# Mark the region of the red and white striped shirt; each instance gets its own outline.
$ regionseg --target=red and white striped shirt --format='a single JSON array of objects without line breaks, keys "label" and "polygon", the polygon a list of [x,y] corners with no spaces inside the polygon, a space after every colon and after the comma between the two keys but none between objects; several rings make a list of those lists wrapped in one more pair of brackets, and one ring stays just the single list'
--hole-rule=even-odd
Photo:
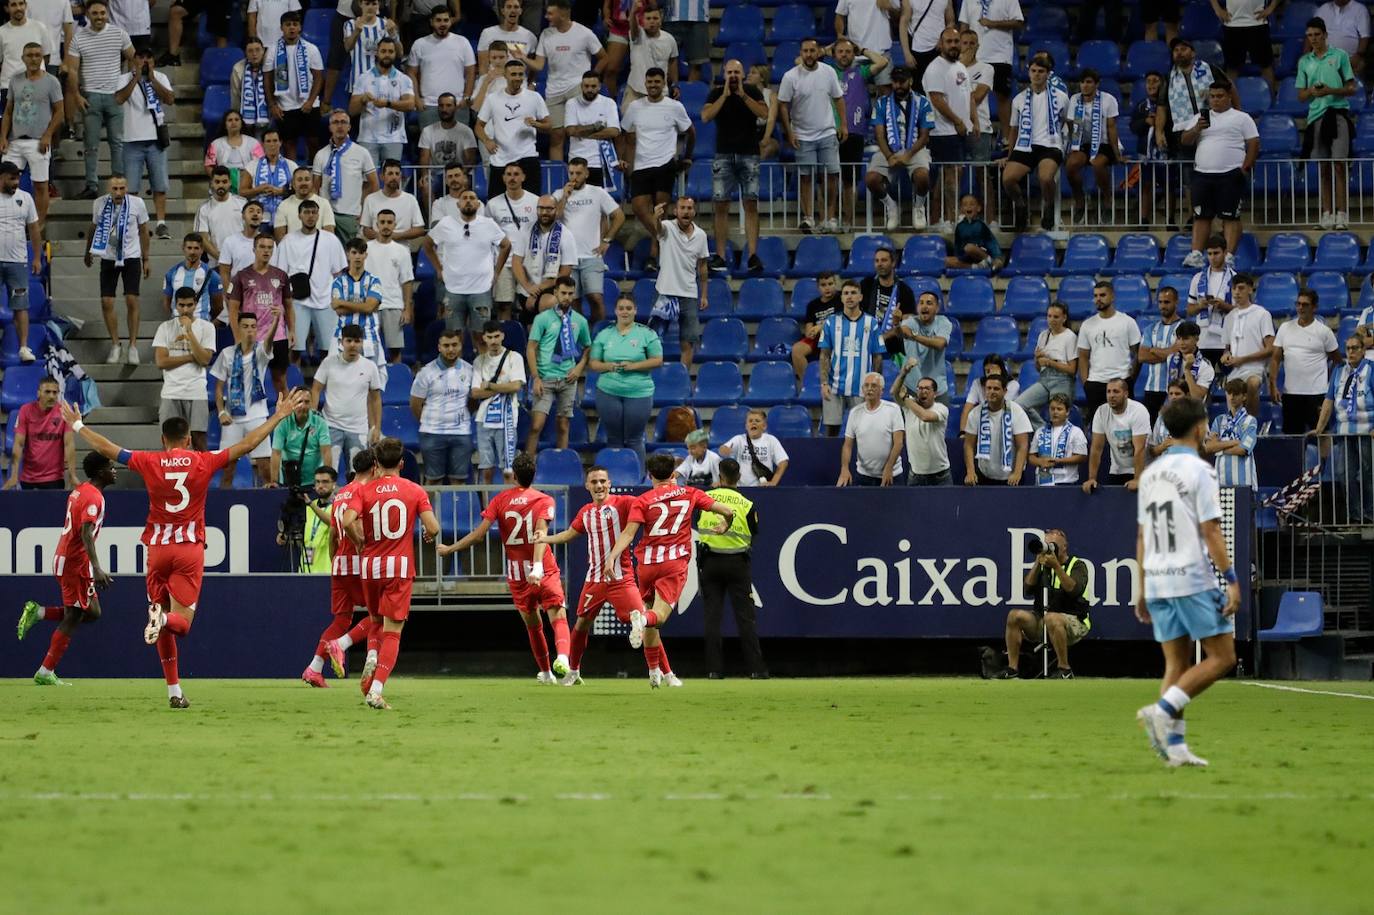
[{"label": "red and white striped shirt", "polygon": [[[516,486],[502,491],[492,498],[482,513],[483,518],[496,523],[504,546],[506,576],[508,583],[525,583],[533,563],[535,546],[534,541],[538,521],[552,522],[555,517],[555,503],[551,496],[534,489]],[[543,551],[542,566],[545,580],[557,579],[561,574],[551,547]]]},{"label": "red and white striped shirt", "polygon": [[689,560],[692,549],[692,517],[695,510],[707,510],[716,502],[704,492],[693,487],[671,485],[654,488],[635,498],[628,521],[641,523],[643,533],[636,551],[640,564],[646,565]]},{"label": "red and white striped shirt", "polygon": [[362,579],[412,579],[415,573],[413,532],[417,521],[423,513],[433,511],[426,491],[419,485],[398,476],[385,476],[359,486],[359,513],[363,520],[364,538],[359,573]]},{"label": "red and white striped shirt", "polygon": [[179,448],[160,452],[132,452],[126,465],[144,480],[149,495],[149,513],[142,541],[146,546],[163,546],[175,544],[205,544],[204,512],[207,492],[214,474],[230,463],[230,451],[198,452]]},{"label": "red and white striped shirt", "polygon": [[82,529],[86,523],[94,524],[93,539],[98,536],[102,527],[105,513],[105,502],[102,491],[90,481],[78,485],[70,494],[65,508],[64,525],[54,555],[53,574],[60,578],[68,569],[79,570],[79,574],[89,577],[92,573],[91,564],[82,535]]},{"label": "red and white striped shirt", "polygon": [[587,582],[600,583],[634,579],[630,550],[622,553],[617,567],[607,572],[604,567],[606,558],[629,520],[635,497],[624,495],[609,495],[605,502],[598,504],[594,502],[584,506],[570,524],[573,529],[586,535],[588,554]]},{"label": "red and white striped shirt", "polygon": [[331,574],[338,577],[355,576],[361,575],[361,558],[354,543],[348,536],[343,526],[343,518],[346,510],[351,509],[355,512],[361,513],[361,500],[359,494],[359,482],[347,484],[336,491],[331,506],[331,516],[337,541],[332,563]]}]

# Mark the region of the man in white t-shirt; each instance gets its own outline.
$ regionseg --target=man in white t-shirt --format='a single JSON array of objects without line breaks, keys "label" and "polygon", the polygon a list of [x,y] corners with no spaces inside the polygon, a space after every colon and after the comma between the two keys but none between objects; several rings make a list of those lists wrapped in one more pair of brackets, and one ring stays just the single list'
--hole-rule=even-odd
[{"label": "man in white t-shirt", "polygon": [[516,434],[519,394],[527,379],[525,361],[520,355],[504,346],[505,335],[500,323],[488,320],[482,328],[482,351],[474,359],[471,396],[479,402],[473,418],[479,470],[485,483],[495,483],[497,467],[506,483],[513,479],[512,464],[518,452]]},{"label": "man in white t-shirt", "polygon": [[454,163],[445,167],[443,176],[444,180],[445,195],[433,201],[429,209],[429,226],[433,226],[446,216],[458,217],[459,211],[458,207],[461,196],[470,186],[466,169],[461,163]]},{"label": "man in white t-shirt", "polygon": [[299,206],[300,230],[287,233],[276,246],[270,263],[294,279],[298,275],[304,276],[308,284],[307,296],[298,297],[293,290],[294,329],[294,350],[298,356],[306,353],[308,338],[313,330],[316,354],[328,353],[337,328],[338,317],[332,309],[331,287],[335,275],[348,266],[343,247],[334,233],[321,231],[318,226],[319,207],[309,200]]},{"label": "man in white t-shirt", "polygon": [[[120,105],[123,116],[123,154],[119,169],[135,187],[141,186],[145,173],[153,193],[157,236],[163,240],[171,237],[166,223],[166,202],[169,186],[166,150],[158,148],[157,139],[158,126],[169,123],[175,97],[171,83],[167,76],[153,67],[151,48],[141,47],[136,52],[131,71],[117,77],[114,101]],[[153,100],[150,105],[148,88]]]},{"label": "man in white t-shirt", "polygon": [[778,486],[790,462],[789,456],[778,438],[767,432],[767,411],[761,408],[751,408],[746,415],[745,432],[734,436],[719,449],[721,456],[734,458],[740,466],[740,487]]},{"label": "man in white t-shirt", "polygon": [[460,109],[469,108],[475,87],[477,59],[467,38],[450,30],[454,19],[447,4],[434,7],[429,16],[431,33],[416,40],[411,47],[407,69],[419,101],[419,122],[422,130],[441,119],[438,104],[441,94],[452,93]]},{"label": "man in white t-shirt", "polygon": [[1218,367],[1225,344],[1222,333],[1225,314],[1233,308],[1231,286],[1236,271],[1227,264],[1229,257],[1225,238],[1215,234],[1206,243],[1206,263],[1190,282],[1187,305],[1187,315],[1196,321],[1202,331],[1198,346],[1214,367]]},{"label": "man in white t-shirt", "polygon": [[398,39],[388,36],[376,42],[375,64],[355,82],[349,104],[349,114],[359,117],[358,144],[370,153],[374,163],[400,159],[407,144],[406,113],[417,109],[417,96],[412,79],[398,65],[400,47]]},{"label": "man in white t-shirt", "polygon": [[509,56],[523,61],[527,56],[534,53],[538,38],[535,34],[521,24],[523,6],[520,0],[504,0],[496,7],[500,20],[497,24],[486,28],[480,34],[477,46],[477,67],[479,72],[486,73],[488,68],[489,49],[494,41],[502,41]]},{"label": "man in white t-shirt", "polygon": [[1192,249],[1189,266],[1201,266],[1203,244],[1210,237],[1214,219],[1221,218],[1228,251],[1234,254],[1242,233],[1241,213],[1249,190],[1249,174],[1259,154],[1258,126],[1250,115],[1233,107],[1231,103],[1232,84],[1225,77],[1217,76],[1208,91],[1210,110],[1202,109],[1195,123],[1181,134],[1184,146],[1195,145],[1191,197],[1193,205]]},{"label": "man in white t-shirt", "polygon": [[362,144],[354,142],[349,135],[351,124],[347,111],[335,110],[329,117],[330,141],[314,156],[312,171],[315,192],[328,198],[334,213],[334,233],[343,244],[357,236],[363,198],[378,190],[377,166],[371,154]]},{"label": "man in white t-shirt", "polygon": [[1137,488],[1139,477],[1145,466],[1146,444],[1151,431],[1148,411],[1144,405],[1130,398],[1128,384],[1123,376],[1108,381],[1106,388],[1106,402],[1092,414],[1091,424],[1092,436],[1085,480],[1082,485],[1083,492],[1089,494],[1099,487],[1098,479],[1103,449],[1109,449],[1110,459],[1106,485],[1123,485],[1132,492]]},{"label": "man in white t-shirt", "polygon": [[508,259],[511,243],[508,236],[495,221],[481,214],[482,205],[474,190],[469,189],[460,194],[458,216],[441,219],[421,241],[425,257],[435,270],[437,283],[442,285],[444,296],[440,313],[449,329],[467,329],[474,339],[481,328],[492,316],[494,281]]},{"label": "man in white t-shirt", "polygon": [[[879,372],[869,372],[861,381],[862,402],[850,410],[842,450],[837,486],[889,486],[903,479],[902,453],[905,443],[905,425],[901,409],[893,402],[883,400],[884,378]],[[855,461],[854,471],[849,470],[851,460]]]},{"label": "man in white t-shirt", "polygon": [[[126,360],[132,366],[141,362],[137,346],[141,280],[150,276],[148,214],[142,199],[128,192],[127,180],[121,175],[113,175],[108,182],[108,193],[97,198],[92,205],[92,220],[88,227],[84,263],[88,270],[100,258],[99,278],[102,313],[112,345],[106,364],[117,364]],[[114,309],[116,288],[122,281],[128,321],[128,347],[126,355],[118,334],[118,319]]]},{"label": "man in white t-shirt", "polygon": [[1090,165],[1094,175],[1097,189],[1092,216],[1100,221],[1108,215],[1104,212],[1104,198],[1109,200],[1113,185],[1110,168],[1119,161],[1117,121],[1120,113],[1117,99],[1111,93],[1100,91],[1100,77],[1096,70],[1087,67],[1080,75],[1080,91],[1071,96],[1066,114],[1070,133],[1069,150],[1065,167],[1072,194],[1071,224],[1080,220],[1087,222],[1089,215],[1084,195],[1083,169]]},{"label": "man in white t-shirt", "polygon": [[1099,406],[1107,400],[1107,383],[1116,378],[1130,378],[1134,373],[1134,366],[1142,336],[1135,319],[1116,310],[1114,304],[1114,289],[1109,281],[1098,281],[1093,287],[1093,296],[1096,313],[1083,322],[1078,332],[1078,372],[1084,388],[1086,398],[1085,417],[1093,417]]},{"label": "man in white t-shirt", "polygon": [[490,168],[488,179],[489,190],[501,186],[506,166],[516,164],[522,168],[524,186],[534,194],[540,190],[540,161],[536,146],[536,132],[550,130],[550,113],[543,97],[526,86],[526,67],[522,61],[511,59],[506,62],[504,70],[506,84],[504,89],[487,93],[478,112],[474,128],[477,139],[488,151]]},{"label": "man in white t-shirt", "polygon": [[1326,27],[1330,46],[1343,50],[1349,56],[1354,70],[1358,74],[1364,72],[1369,43],[1372,36],[1370,12],[1365,3],[1358,0],[1329,0],[1316,8],[1315,17],[1322,19]]},{"label": "man in white t-shirt", "polygon": [[1222,329],[1226,346],[1220,362],[1230,368],[1228,379],[1244,379],[1247,386],[1247,410],[1251,416],[1259,417],[1260,386],[1273,353],[1275,333],[1272,317],[1267,309],[1253,303],[1254,279],[1247,274],[1237,274],[1232,280],[1233,308],[1227,315]]},{"label": "man in white t-shirt", "polygon": [[353,455],[361,448],[380,440],[382,375],[376,363],[362,356],[364,329],[360,324],[350,324],[341,328],[337,351],[330,353],[316,370],[312,384],[311,401],[312,409],[318,409],[321,393],[328,391],[323,414],[329,429],[331,446],[341,451],[341,461],[351,467]]},{"label": "man in white t-shirt", "polygon": [[1024,231],[1029,221],[1029,205],[1022,183],[1032,172],[1041,192],[1042,211],[1040,226],[1045,231],[1053,230],[1057,224],[1058,210],[1059,169],[1063,162],[1063,128],[1069,113],[1069,97],[1049,79],[1054,63],[1049,54],[1042,51],[1033,57],[1029,65],[1030,85],[1012,100],[1009,133],[1011,150],[1002,173],[1002,186],[1013,206],[1011,224],[1019,231]]},{"label": "man in white t-shirt", "polygon": [[384,210],[392,211],[395,223],[395,240],[406,244],[424,235],[426,227],[417,197],[401,189],[402,167],[398,160],[387,160],[382,167],[382,190],[371,194],[364,201],[360,221],[361,233],[369,240],[377,238],[377,214]]},{"label": "man in white t-shirt", "polygon": [[[777,96],[780,119],[786,140],[796,152],[799,186],[800,230],[808,234],[816,227],[822,232],[839,232],[838,212],[840,164],[839,147],[848,137],[847,121],[843,91],[834,67],[820,65],[821,48],[814,38],[802,42],[800,63],[788,70],[780,84]],[[819,172],[825,175],[822,205],[824,216],[819,223],[813,222],[813,177]]]},{"label": "man in white t-shirt", "polygon": [[20,363],[27,364],[35,362],[36,356],[28,345],[29,329],[29,277],[41,274],[42,245],[40,220],[33,197],[19,188],[21,174],[19,166],[12,162],[2,162],[0,166],[0,282],[7,288],[9,305],[14,315],[14,329],[18,344],[17,353]]},{"label": "man in white t-shirt", "polygon": [[978,58],[991,64],[993,69],[992,90],[997,99],[998,117],[1001,132],[1005,135],[1009,120],[1011,96],[1014,85],[1013,66],[1017,58],[1015,33],[1024,27],[1024,17],[1019,0],[963,0],[958,16],[959,24],[975,33],[980,51]]},{"label": "man in white t-shirt", "polygon": [[[654,214],[655,207],[666,204],[672,199],[679,174],[690,166],[695,143],[695,128],[685,108],[679,101],[666,96],[666,74],[655,67],[645,75],[646,97],[637,100],[628,107],[622,120],[621,157],[629,180],[632,210],[651,238],[650,257],[645,272],[657,271],[659,254]],[[679,140],[683,142],[682,159],[678,159]]]},{"label": "man in white t-shirt", "polygon": [[[502,229],[510,241],[512,253],[519,248],[524,229],[537,218],[537,195],[528,191],[525,185],[525,174],[520,164],[512,163],[504,167],[504,192],[489,197],[483,212]],[[498,272],[492,292],[496,305],[504,307],[513,305],[517,298],[518,288],[513,269],[513,262],[506,260],[503,265],[498,261]]]},{"label": "man in white t-shirt", "polygon": [[[1286,321],[1280,325],[1274,338],[1269,377],[1271,399],[1282,406],[1282,432],[1286,435],[1302,435],[1315,428],[1328,387],[1330,365],[1340,365],[1342,355],[1333,332],[1325,323],[1316,319],[1318,296],[1312,289],[1302,289],[1297,296],[1297,319]],[[1278,383],[1281,368],[1284,380],[1281,393]]]},{"label": "man in white t-shirt", "polygon": [[[234,344],[223,348],[216,356],[209,373],[215,380],[215,399],[221,432],[220,447],[227,448],[243,440],[250,431],[266,422],[269,367],[272,356],[272,338],[276,332],[268,334],[261,343],[257,341],[257,314],[243,310],[238,316]],[[270,470],[271,444],[269,435],[248,455],[260,484],[265,486],[271,481]],[[221,488],[232,489],[237,461],[222,473]]]},{"label": "man in white t-shirt", "polygon": [[1018,486],[1026,466],[1029,450],[1029,439],[1034,427],[1024,409],[1008,398],[1004,377],[998,374],[985,375],[983,383],[983,401],[969,413],[964,427],[965,485],[993,485]]},{"label": "man in white t-shirt", "polygon": [[588,183],[602,187],[614,187],[614,174],[612,170],[618,160],[614,143],[621,132],[619,111],[613,99],[601,94],[601,80],[594,71],[588,71],[582,78],[580,86],[581,92],[566,103],[564,128],[569,140],[569,161],[578,158],[584,159],[588,169]]},{"label": "man in white t-shirt", "polygon": [[590,171],[586,160],[576,156],[569,161],[569,182],[552,195],[558,206],[554,217],[566,223],[576,240],[580,257],[573,273],[578,283],[579,293],[590,302],[589,320],[594,324],[604,317],[604,281],[606,266],[603,256],[610,242],[616,237],[625,220],[625,213],[605,189],[588,183]]},{"label": "man in white t-shirt", "polygon": [[931,131],[929,146],[932,161],[939,169],[943,190],[935,195],[930,208],[930,222],[945,233],[952,232],[952,221],[957,209],[958,194],[957,189],[958,165],[967,159],[970,145],[977,140],[977,132],[973,129],[978,108],[973,99],[973,84],[966,67],[960,60],[961,49],[958,29],[951,27],[943,30],[939,37],[939,54],[916,75],[916,85],[920,86],[934,109],[935,126]]},{"label": "man in white t-shirt", "polygon": [[948,406],[937,401],[938,387],[936,379],[924,376],[916,383],[914,396],[908,385],[907,377],[918,364],[916,360],[906,359],[889,393],[903,412],[907,457],[910,470],[909,485],[916,486],[950,485],[952,481],[946,436],[949,416]]},{"label": "man in white t-shirt", "polygon": [[[859,48],[877,49],[886,54],[893,44],[890,21],[887,9],[879,9],[878,0],[838,0],[835,10],[834,28],[836,37],[847,37]],[[891,80],[891,67],[884,67],[874,75],[874,84],[880,86],[890,85]]]},{"label": "man in white t-shirt", "polygon": [[285,12],[280,17],[281,39],[274,48],[267,48],[264,60],[264,85],[270,115],[280,131],[284,149],[287,155],[300,161],[299,141],[305,140],[308,155],[313,157],[318,147],[316,109],[321,100],[324,82],[324,64],[319,47],[301,37],[303,13],[298,9]]},{"label": "man in white t-shirt", "polygon": [[580,251],[575,236],[566,223],[556,218],[557,204],[552,196],[545,195],[538,198],[536,219],[523,228],[518,240],[512,245],[512,268],[517,284],[526,296],[523,310],[532,320],[545,296],[552,296],[555,285],[559,278],[571,275],[580,258]]},{"label": "man in white t-shirt", "polygon": [[302,10],[301,0],[250,0],[247,9],[247,36],[256,36],[269,54],[275,54],[277,40],[282,37],[281,20],[282,14],[290,10]]},{"label": "man in white t-shirt", "polygon": [[27,0],[10,0],[8,7],[9,20],[0,26],[0,87],[7,88],[13,78],[25,72],[25,64],[22,57],[24,45],[35,42],[45,48],[51,43],[51,37],[47,26],[42,22],[28,15]]},{"label": "man in white t-shirt", "polygon": [[674,221],[662,221],[667,204],[660,204],[653,209],[654,235],[660,242],[663,260],[655,282],[656,297],[649,325],[663,337],[675,322],[679,325],[682,364],[690,367],[695,347],[701,336],[699,312],[707,309],[707,266],[709,253],[705,232],[695,224],[695,200],[683,195],[676,200]]},{"label": "man in white t-shirt", "polygon": [[551,132],[549,158],[555,161],[563,160],[564,114],[565,103],[579,92],[581,76],[588,70],[596,69],[606,55],[599,40],[589,28],[571,19],[571,0],[549,0],[547,7],[548,27],[541,33],[534,53],[527,58],[530,69],[536,71],[548,69],[548,77],[545,91]]},{"label": "man in white t-shirt", "polygon": [[637,97],[647,94],[644,82],[647,71],[655,68],[663,70],[667,76],[669,94],[676,82],[678,66],[678,47],[675,38],[669,33],[662,30],[663,11],[656,7],[645,7],[641,13],[642,23],[633,15],[629,17],[630,45],[630,68],[622,103],[622,107],[626,107]]},{"label": "man in white t-shirt", "polygon": [[156,365],[164,373],[159,410],[159,423],[178,416],[189,423],[193,448],[198,451],[205,451],[207,446],[208,410],[206,395],[206,371],[215,356],[215,331],[211,322],[195,317],[197,303],[195,289],[183,288],[175,292],[173,317],[162,323],[154,335],[153,350]]},{"label": "man in white t-shirt", "polygon": [[197,212],[192,229],[201,233],[206,252],[214,262],[218,260],[223,243],[230,237],[241,232],[244,207],[248,201],[231,192],[232,182],[231,172],[226,166],[214,166],[210,180],[211,198],[203,202]]},{"label": "man in white t-shirt", "polygon": [[404,344],[403,327],[413,322],[412,296],[414,283],[414,274],[409,247],[396,241],[394,237],[396,215],[384,209],[377,214],[375,237],[368,242],[365,269],[379,280],[382,298],[378,314],[379,325],[390,362],[399,362]]},{"label": "man in white t-shirt", "polygon": [[912,70],[915,85],[922,85],[926,69],[942,54],[943,30],[956,26],[953,0],[901,0],[898,34],[907,68]]}]

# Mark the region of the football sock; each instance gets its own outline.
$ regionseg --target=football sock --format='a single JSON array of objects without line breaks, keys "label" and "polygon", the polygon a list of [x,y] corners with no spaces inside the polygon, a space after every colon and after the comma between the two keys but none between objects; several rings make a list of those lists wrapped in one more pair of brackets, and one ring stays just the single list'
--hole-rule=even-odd
[{"label": "football sock", "polygon": [[170,612],[166,614],[166,621],[163,627],[176,636],[184,636],[188,633],[192,623],[183,616],[174,612]]},{"label": "football sock", "polygon": [[1172,717],[1177,718],[1190,701],[1190,697],[1185,692],[1175,685],[1168,688],[1157,704]]},{"label": "football sock", "polygon": [[156,644],[165,679],[169,687],[179,685],[176,637],[165,626],[158,636]]},{"label": "football sock", "polygon": [[316,673],[322,673],[324,665],[324,658],[318,654],[312,658],[309,666],[309,670]]},{"label": "football sock", "polygon": [[648,670],[652,672],[659,669],[659,660],[661,656],[661,646],[650,647],[646,645],[643,650]]},{"label": "football sock", "polygon": [[527,626],[527,634],[533,656],[541,672],[548,672],[550,668],[549,655],[545,634],[542,627],[542,623],[537,622],[532,626]]},{"label": "football sock", "polygon": [[572,669],[580,669],[580,663],[588,643],[591,630],[574,627],[571,633],[570,649],[569,651],[570,665]]},{"label": "football sock", "polygon": [[43,662],[43,668],[49,671],[54,671],[68,647],[71,639],[70,635],[65,634],[59,629],[52,633],[48,651]]},{"label": "football sock", "polygon": [[1186,723],[1184,719],[1180,718],[1174,720],[1171,726],[1170,733],[1167,739],[1167,746],[1186,746]]},{"label": "football sock", "polygon": [[167,688],[169,698],[179,698],[183,696],[181,688],[178,684],[170,684]]},{"label": "football sock", "polygon": [[59,621],[63,619],[64,615],[64,607],[54,607],[50,606],[44,608],[43,620],[48,621]]},{"label": "football sock", "polygon": [[668,657],[666,653],[666,648],[660,637],[660,643],[658,647],[658,668],[662,673],[667,674],[672,672]]},{"label": "football sock", "polygon": [[381,633],[378,664],[371,689],[372,692],[380,693],[383,685],[396,664],[399,650],[399,644],[401,633],[397,631],[385,631]]},{"label": "football sock", "polygon": [[644,611],[645,623],[646,627],[657,627],[659,624],[659,620],[656,612],[652,609],[647,609]]},{"label": "football sock", "polygon": [[54,669],[49,668],[45,665],[41,665],[37,673],[40,675],[50,675],[55,673]]},{"label": "football sock", "polygon": [[568,622],[566,617],[552,620],[552,625],[554,634],[555,649],[558,656],[565,656],[569,655],[570,638]]},{"label": "football sock", "polygon": [[382,630],[380,622],[373,622],[370,618],[367,622],[366,636],[367,650],[369,658],[376,656],[379,650]]},{"label": "football sock", "polygon": [[345,635],[340,638],[340,644],[346,648],[359,643],[367,641],[371,626],[371,621],[369,617],[364,616],[361,620],[348,631]]},{"label": "football sock", "polygon": [[322,660],[326,654],[325,643],[345,636],[349,630],[352,618],[351,611],[348,615],[341,614],[335,615],[331,623],[322,634],[317,645],[316,658]]}]

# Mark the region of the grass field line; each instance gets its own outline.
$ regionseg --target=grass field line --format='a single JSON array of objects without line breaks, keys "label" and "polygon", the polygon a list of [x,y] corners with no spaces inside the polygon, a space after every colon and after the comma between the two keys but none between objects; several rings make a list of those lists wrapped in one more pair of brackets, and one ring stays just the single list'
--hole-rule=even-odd
[{"label": "grass field line", "polygon": [[1356,699],[1361,700],[1374,701],[1374,695],[1325,690],[1320,690],[1252,681],[1236,681],[1241,685],[1304,694],[1321,695]]}]

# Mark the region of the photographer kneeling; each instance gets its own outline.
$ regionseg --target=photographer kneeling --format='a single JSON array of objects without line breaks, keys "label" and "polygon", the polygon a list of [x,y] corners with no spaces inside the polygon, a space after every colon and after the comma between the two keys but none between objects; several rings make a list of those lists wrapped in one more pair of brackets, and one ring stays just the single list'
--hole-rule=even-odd
[{"label": "photographer kneeling", "polygon": [[1068,657],[1068,648],[1086,636],[1091,626],[1084,590],[1087,584],[1086,570],[1082,561],[1068,553],[1067,537],[1061,529],[1046,530],[1044,544],[1033,538],[1028,545],[1037,555],[1036,564],[1028,569],[1023,586],[1034,594],[1034,610],[1013,609],[1007,616],[1005,634],[1008,666],[995,675],[993,679],[1014,679],[1019,677],[1018,668],[1022,639],[1027,636],[1038,642],[1044,639],[1046,630],[1056,655],[1057,671],[1050,674],[1061,679],[1073,679]]}]

